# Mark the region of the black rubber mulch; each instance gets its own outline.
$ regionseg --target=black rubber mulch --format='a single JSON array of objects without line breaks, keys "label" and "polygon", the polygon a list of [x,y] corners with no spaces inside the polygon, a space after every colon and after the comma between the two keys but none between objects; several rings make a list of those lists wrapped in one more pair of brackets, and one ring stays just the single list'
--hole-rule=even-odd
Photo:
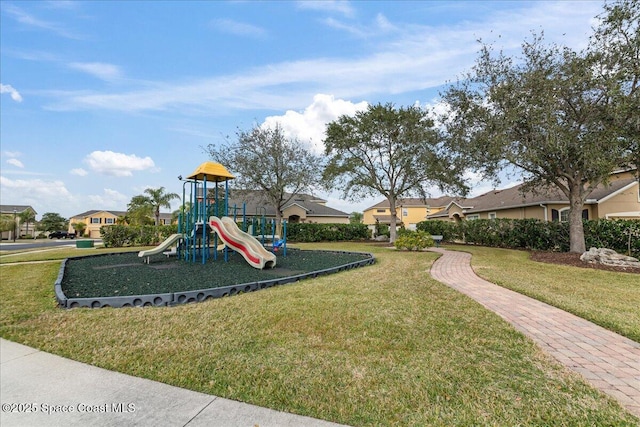
[{"label": "black rubber mulch", "polygon": [[67,298],[86,298],[156,294],[205,289],[254,282],[297,275],[340,266],[369,258],[369,254],[364,254],[288,249],[286,258],[278,253],[276,267],[272,269],[259,270],[251,267],[239,254],[231,252],[227,263],[220,253],[217,260],[210,259],[204,266],[200,260],[195,264],[179,260],[175,257],[169,258],[163,255],[152,256],[150,264],[146,265],[136,252],[68,259],[61,287]]}]

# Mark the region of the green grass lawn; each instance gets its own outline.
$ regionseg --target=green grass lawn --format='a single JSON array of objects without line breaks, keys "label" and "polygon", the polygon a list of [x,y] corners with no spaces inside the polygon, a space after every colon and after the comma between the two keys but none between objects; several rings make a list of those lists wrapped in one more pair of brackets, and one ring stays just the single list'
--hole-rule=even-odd
[{"label": "green grass lawn", "polygon": [[472,268],[480,276],[487,280],[562,309],[636,341],[640,343],[640,275],[632,273],[614,273],[606,271],[542,263],[529,260],[528,252],[482,247],[449,247],[472,253]]},{"label": "green grass lawn", "polygon": [[243,295],[176,307],[60,310],[55,305],[53,286],[60,265],[52,263],[1,266],[0,336],[90,364],[236,400],[356,426],[493,425],[556,425],[579,426],[608,425],[637,425],[639,421],[623,410],[619,405],[543,354],[534,344],[498,317],[463,295],[431,279],[428,270],[438,254],[400,252],[363,244],[312,244],[301,248],[373,251],[378,261],[375,265]]}]

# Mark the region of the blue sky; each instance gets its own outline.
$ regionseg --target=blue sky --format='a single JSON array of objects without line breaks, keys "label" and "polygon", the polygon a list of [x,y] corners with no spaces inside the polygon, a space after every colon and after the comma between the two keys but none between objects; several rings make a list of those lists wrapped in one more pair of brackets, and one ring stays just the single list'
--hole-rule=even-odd
[{"label": "blue sky", "polygon": [[[146,188],[163,186],[169,191],[182,192],[177,175],[187,175],[208,158],[203,148],[235,137],[237,129],[248,130],[255,124],[271,125],[278,121],[291,137],[322,151],[323,129],[328,122],[377,102],[438,107],[438,93],[474,64],[481,39],[513,55],[533,31],[544,31],[546,40],[579,49],[585,47],[603,3],[598,1],[458,1],[454,2],[418,1],[260,1],[161,1],[1,1],[0,6],[0,203],[32,205],[38,213],[57,212],[66,218],[89,209],[126,210],[127,202]],[[333,207],[348,212],[359,211],[383,199],[379,197],[353,203],[339,199],[339,192],[317,192]],[[474,194],[490,189],[491,183],[476,182]]]}]

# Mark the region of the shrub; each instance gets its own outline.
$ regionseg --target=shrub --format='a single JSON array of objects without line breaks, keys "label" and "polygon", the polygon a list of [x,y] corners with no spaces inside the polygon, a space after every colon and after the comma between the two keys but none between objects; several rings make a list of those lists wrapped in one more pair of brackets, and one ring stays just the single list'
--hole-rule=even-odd
[{"label": "shrub", "polygon": [[[548,250],[564,252],[568,251],[570,247],[569,236],[569,226],[567,222],[552,222],[535,219],[482,219],[463,221],[458,223],[434,220],[424,221],[417,224],[417,229],[432,235],[442,235],[444,241],[462,240],[466,243],[495,247],[518,248],[533,250]],[[583,221],[586,247],[604,247],[636,257],[640,257],[640,220],[613,220],[599,219]]]},{"label": "shrub", "polygon": [[370,232],[366,224],[325,224],[303,223],[287,223],[287,240],[299,242],[339,241],[345,241],[364,240],[370,238]]},{"label": "shrub", "polygon": [[419,251],[424,249],[430,247],[434,246],[434,241],[431,237],[431,235],[423,231],[404,231],[397,237],[394,243],[396,249],[405,249],[411,251]]},{"label": "shrub", "polygon": [[459,226],[454,222],[443,221],[437,220],[428,220],[426,221],[419,222],[416,226],[417,231],[423,231],[430,235],[443,235],[443,241],[453,242],[454,241],[461,238]]},{"label": "shrub", "polygon": [[118,225],[102,226],[100,231],[103,242],[106,247],[142,246],[146,246],[158,244],[171,235],[177,232],[177,225],[168,225],[156,226],[146,225],[138,226]]},{"label": "shrub", "polygon": [[100,229],[100,233],[105,247],[120,247],[132,245],[135,240],[135,233],[133,226],[117,225],[112,225],[110,226],[102,226]]}]

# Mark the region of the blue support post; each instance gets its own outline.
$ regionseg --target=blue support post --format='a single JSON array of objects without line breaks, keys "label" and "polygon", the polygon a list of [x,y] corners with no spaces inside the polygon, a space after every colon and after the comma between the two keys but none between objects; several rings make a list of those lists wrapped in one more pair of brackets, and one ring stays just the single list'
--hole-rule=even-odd
[{"label": "blue support post", "polygon": [[189,223],[191,230],[189,230],[189,237],[191,240],[191,252],[190,261],[194,263],[196,262],[196,233],[195,224],[196,220],[195,217],[198,213],[198,182],[194,181],[191,185],[191,195],[192,199],[191,206],[191,217]]},{"label": "blue support post", "polygon": [[[218,188],[218,184],[216,181],[214,195],[215,199],[214,210],[214,216],[218,217],[219,207],[219,199]],[[218,237],[218,233],[216,233],[214,239],[214,244],[215,248],[214,253],[214,260],[217,260],[217,255]],[[226,251],[226,246],[225,249]]]},{"label": "blue support post", "polygon": [[[228,183],[228,179],[226,179],[225,182],[225,216],[228,216],[228,190],[229,192]],[[225,262],[228,262],[228,249],[225,245],[224,252],[224,258]]]},{"label": "blue support post", "polygon": [[274,247],[276,242],[275,238],[276,228],[276,221],[274,218],[272,221],[272,247]]},{"label": "blue support post", "polygon": [[207,177],[208,176],[204,175],[203,184],[203,200],[202,209],[203,211],[201,215],[202,229],[202,238],[201,242],[202,262],[203,266],[206,262],[206,253],[208,250],[207,231],[206,224],[204,218],[206,216],[207,206]]},{"label": "blue support post", "polygon": [[283,234],[282,239],[284,240],[283,247],[283,254],[286,258],[287,252],[287,247],[286,232],[286,228],[287,224],[286,219],[283,223]]}]

